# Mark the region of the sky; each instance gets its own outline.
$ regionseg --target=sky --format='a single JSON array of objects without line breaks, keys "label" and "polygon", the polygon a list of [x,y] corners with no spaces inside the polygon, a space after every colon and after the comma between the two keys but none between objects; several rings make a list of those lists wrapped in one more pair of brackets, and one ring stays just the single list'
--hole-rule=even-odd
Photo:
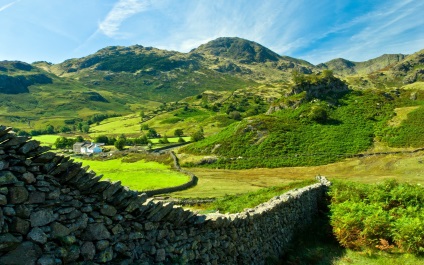
[{"label": "sky", "polygon": [[306,60],[314,64],[325,62],[337,58],[343,58],[354,61],[364,61],[388,53],[411,54],[424,48],[424,0],[231,0],[0,0],[0,60],[19,60],[27,62],[44,61],[59,63],[67,59],[86,56],[108,46],[128,46],[137,44],[182,52],[186,52],[218,37],[239,37],[254,41],[280,54]]}]

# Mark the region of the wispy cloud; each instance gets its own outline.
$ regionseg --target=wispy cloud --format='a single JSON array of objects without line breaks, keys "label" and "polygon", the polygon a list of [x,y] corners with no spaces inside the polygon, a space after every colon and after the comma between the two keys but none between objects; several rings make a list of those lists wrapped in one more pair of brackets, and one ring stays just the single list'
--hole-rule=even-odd
[{"label": "wispy cloud", "polygon": [[1,12],[7,9],[15,4],[21,0],[17,0],[15,1],[0,7],[0,12]]},{"label": "wispy cloud", "polygon": [[144,11],[148,8],[150,4],[148,0],[119,0],[114,6],[103,21],[99,25],[99,31],[109,37],[114,37],[121,36],[123,35],[119,33],[119,29],[122,23],[128,18],[136,14]]}]

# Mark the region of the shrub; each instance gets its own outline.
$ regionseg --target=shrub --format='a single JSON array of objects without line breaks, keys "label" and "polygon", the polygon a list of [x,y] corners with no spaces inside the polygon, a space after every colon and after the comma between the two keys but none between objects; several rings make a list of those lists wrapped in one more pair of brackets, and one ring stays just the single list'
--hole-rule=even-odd
[{"label": "shrub", "polygon": [[402,251],[416,254],[424,253],[424,192],[423,188],[416,185],[406,184],[400,184],[392,180],[390,180],[378,185],[369,185],[349,183],[335,183],[331,189],[330,194],[332,201],[330,208],[331,218],[331,224],[333,227],[333,232],[341,245],[345,247],[354,249],[369,248],[377,248],[383,250],[391,250],[394,243]]}]

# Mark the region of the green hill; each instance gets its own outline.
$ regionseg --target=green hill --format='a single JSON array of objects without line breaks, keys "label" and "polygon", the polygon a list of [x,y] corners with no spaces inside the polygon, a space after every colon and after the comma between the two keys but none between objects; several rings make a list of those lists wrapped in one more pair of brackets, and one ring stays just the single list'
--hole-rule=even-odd
[{"label": "green hill", "polygon": [[384,69],[397,63],[405,59],[408,56],[401,54],[385,54],[373,59],[362,62],[355,62],[351,61],[341,58],[334,59],[328,62],[317,65],[318,69],[326,69],[331,70],[335,73],[342,76],[360,74],[368,74]]}]

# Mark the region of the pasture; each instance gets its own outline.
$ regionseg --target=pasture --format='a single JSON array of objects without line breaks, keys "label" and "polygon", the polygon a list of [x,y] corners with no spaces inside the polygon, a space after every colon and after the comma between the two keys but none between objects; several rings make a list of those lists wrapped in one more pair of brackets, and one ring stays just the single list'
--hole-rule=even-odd
[{"label": "pasture", "polygon": [[95,171],[98,175],[103,174],[103,179],[109,179],[113,181],[121,181],[122,185],[128,187],[133,190],[141,191],[176,186],[185,183],[189,180],[188,176],[173,170],[168,166],[157,162],[140,160],[135,162],[123,162],[122,159],[115,159],[103,161],[81,159],[79,158],[74,158],[75,161],[83,163],[83,167],[89,165],[91,170]]},{"label": "pasture", "polygon": [[401,182],[424,185],[424,152],[406,154],[397,154],[373,156],[347,159],[343,161],[326,165],[305,167],[265,168],[257,168],[245,170],[235,170],[200,168],[187,168],[199,178],[198,185],[190,189],[172,194],[175,197],[200,198],[221,197],[228,195],[241,194],[258,190],[262,188],[287,184],[295,181],[312,179],[319,174],[325,176],[330,180],[347,180],[369,184],[381,182],[387,179],[395,179]]}]

